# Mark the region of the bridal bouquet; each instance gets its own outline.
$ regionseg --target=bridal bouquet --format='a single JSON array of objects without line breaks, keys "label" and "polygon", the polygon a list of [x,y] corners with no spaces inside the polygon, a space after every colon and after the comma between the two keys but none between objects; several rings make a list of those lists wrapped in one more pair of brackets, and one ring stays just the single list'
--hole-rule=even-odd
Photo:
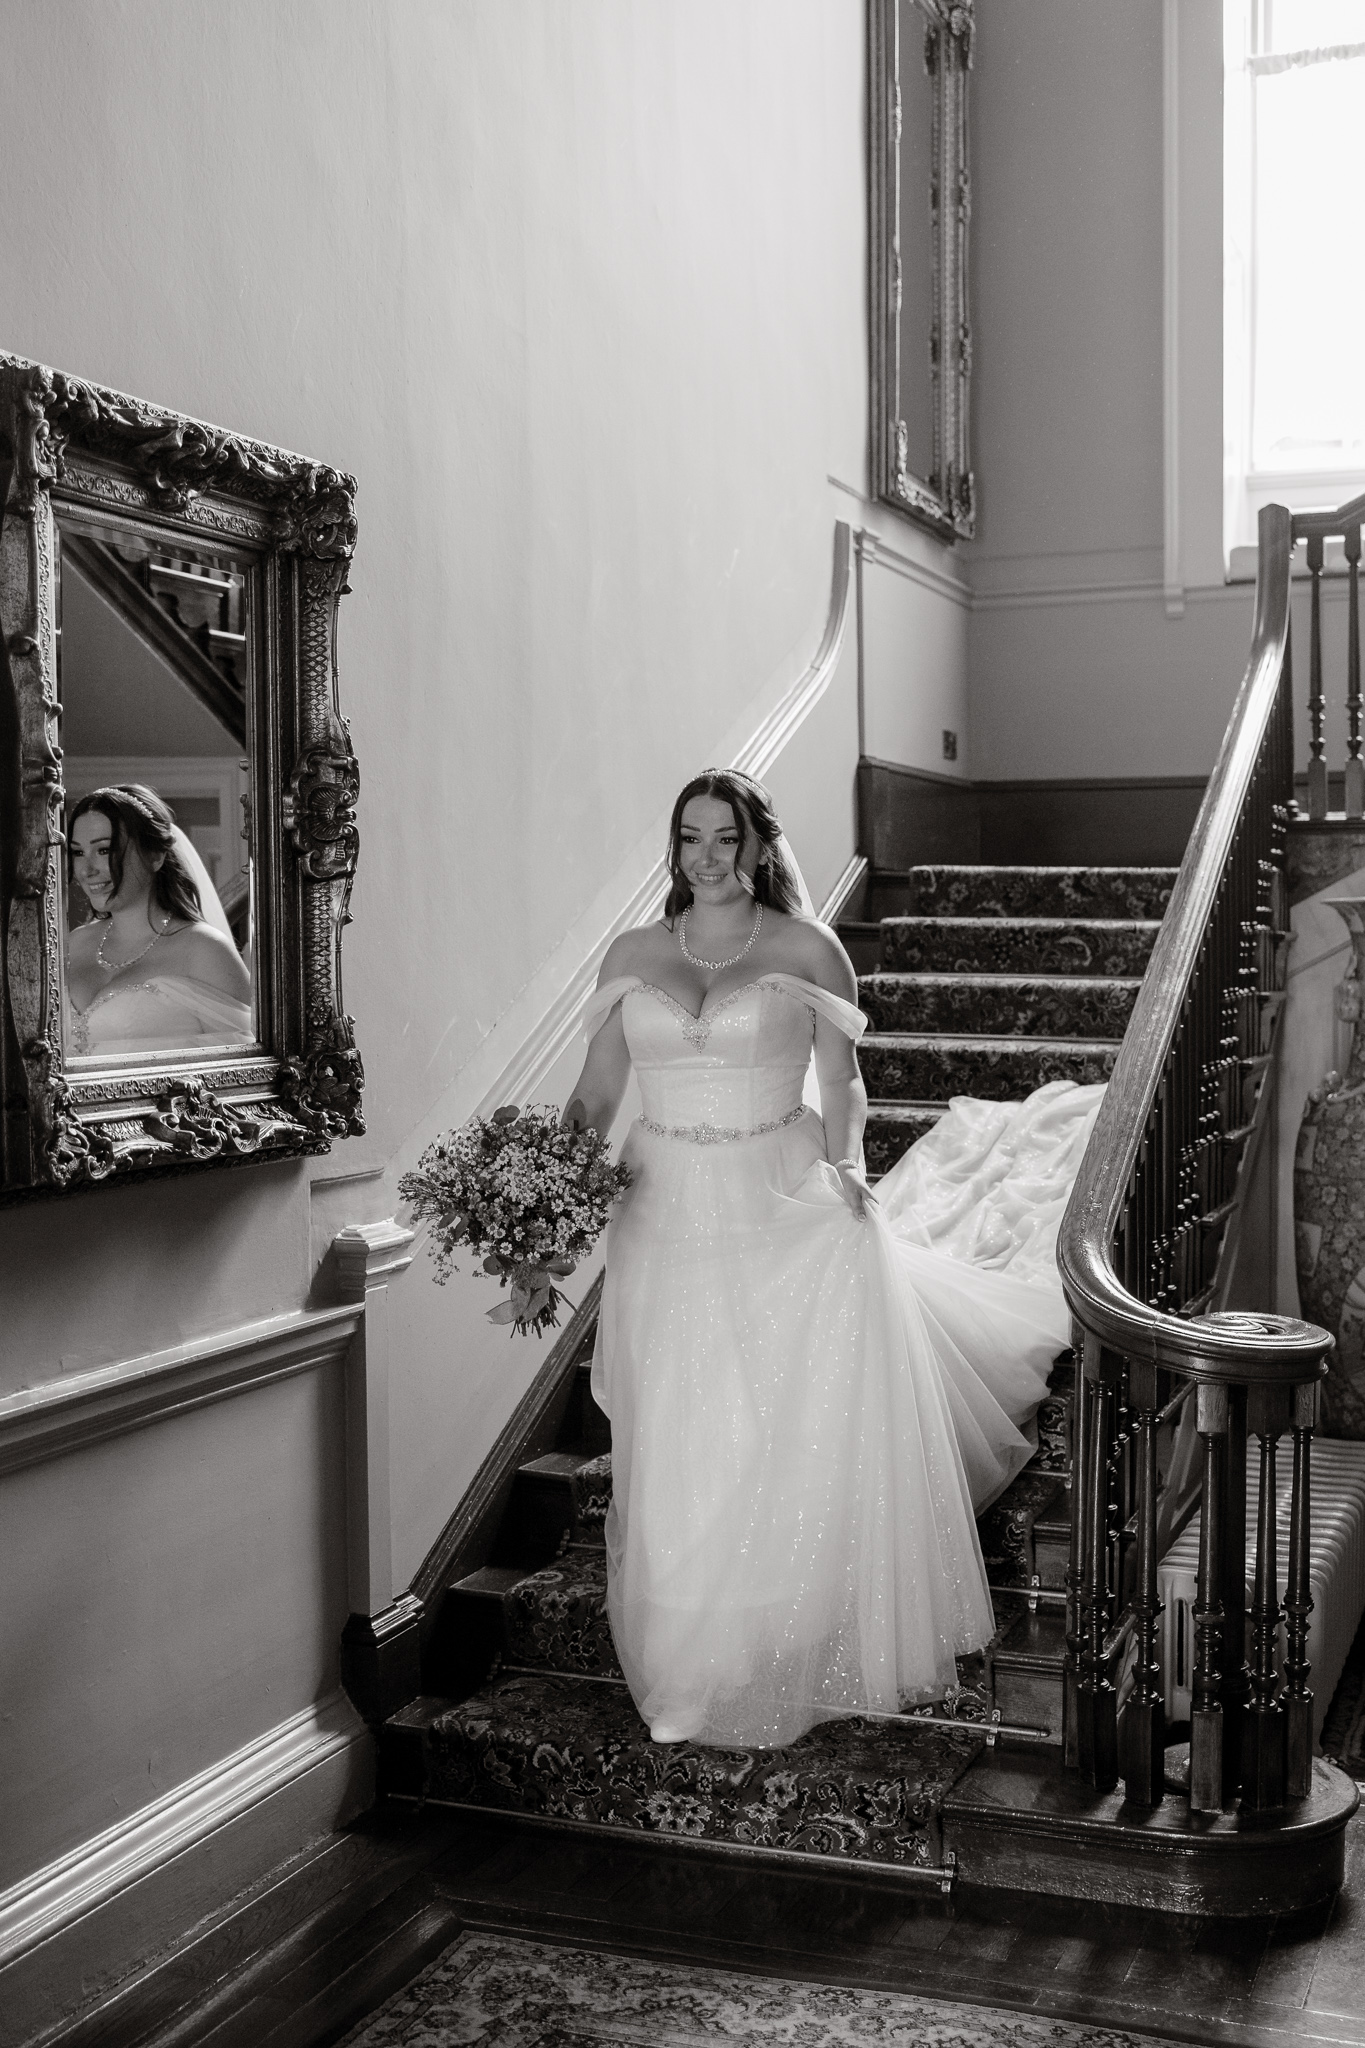
[{"label": "bridal bouquet", "polygon": [[500,1108],[488,1119],[477,1116],[433,1142],[421,1155],[416,1169],[400,1178],[399,1191],[418,1217],[430,1223],[437,1282],[443,1284],[455,1268],[454,1248],[466,1242],[487,1275],[497,1275],[510,1297],[487,1312],[490,1322],[511,1325],[515,1335],[556,1326],[562,1296],[553,1282],[570,1274],[599,1238],[615,1201],[631,1183],[628,1168],[610,1163],[608,1143],[593,1130],[560,1129],[559,1112],[549,1105]]}]

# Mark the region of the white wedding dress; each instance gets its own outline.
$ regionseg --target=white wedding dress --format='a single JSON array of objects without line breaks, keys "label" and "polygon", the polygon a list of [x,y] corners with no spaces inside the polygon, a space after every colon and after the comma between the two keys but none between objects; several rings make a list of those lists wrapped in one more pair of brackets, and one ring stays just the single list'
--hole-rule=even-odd
[{"label": "white wedding dress", "polygon": [[70,1049],[77,1054],[109,1054],[234,1045],[250,1042],[255,1038],[251,1004],[228,995],[211,983],[183,975],[149,974],[141,981],[114,985],[99,992],[84,1011],[71,1005]]},{"label": "white wedding dress", "polygon": [[867,1022],[856,1008],[809,982],[774,972],[729,991],[694,1016],[671,996],[634,976],[604,984],[589,1010],[589,1036],[618,1003],[644,1106],[621,1151],[634,1179],[611,1223],[593,1374],[594,1395],[611,1421],[613,1497],[606,1528],[609,1618],[623,1671],[644,1720],[705,1743],[748,1747],[787,1744],[831,1711],[885,1711],[943,1696],[955,1683],[955,1655],[984,1646],[995,1627],[973,1515],[1009,1481],[1033,1448],[1025,1430],[1070,1327],[1055,1264],[1056,1229],[1103,1089],[1053,1083],[1019,1105],[963,1099],[879,1184],[880,1212],[859,1220],[844,1202],[816,1111],[803,1105],[817,1013],[856,1041]]}]

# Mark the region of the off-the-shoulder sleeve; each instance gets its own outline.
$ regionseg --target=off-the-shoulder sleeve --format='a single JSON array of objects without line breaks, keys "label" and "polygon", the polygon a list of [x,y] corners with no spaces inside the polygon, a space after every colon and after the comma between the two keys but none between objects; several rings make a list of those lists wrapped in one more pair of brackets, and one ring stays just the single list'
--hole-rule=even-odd
[{"label": "off-the-shoulder sleeve", "polygon": [[856,1043],[868,1028],[868,1018],[856,1006],[833,994],[814,982],[788,974],[774,973],[764,977],[765,981],[779,984]]},{"label": "off-the-shoulder sleeve", "polygon": [[644,986],[639,976],[614,977],[598,987],[589,1000],[584,1014],[583,1031],[585,1041],[590,1042],[608,1018],[612,1010],[632,988]]}]

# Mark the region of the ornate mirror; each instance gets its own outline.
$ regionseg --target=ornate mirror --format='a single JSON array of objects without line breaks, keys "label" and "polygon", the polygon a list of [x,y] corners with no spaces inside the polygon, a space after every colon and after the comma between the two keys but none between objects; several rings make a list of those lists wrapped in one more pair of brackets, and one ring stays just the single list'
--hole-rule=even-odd
[{"label": "ornate mirror", "polygon": [[355,536],[353,480],[337,471],[15,358],[0,357],[0,932],[0,1192],[53,1191],[161,1171],[319,1151],[360,1130],[361,1064],[341,1001],[339,944],[357,858],[358,769],[337,700],[334,629]]},{"label": "ornate mirror", "polygon": [[970,207],[966,99],[974,27],[972,0],[869,0],[871,453],[873,493],[948,540],[974,532],[974,491],[967,438],[971,343],[967,301],[967,233]]}]

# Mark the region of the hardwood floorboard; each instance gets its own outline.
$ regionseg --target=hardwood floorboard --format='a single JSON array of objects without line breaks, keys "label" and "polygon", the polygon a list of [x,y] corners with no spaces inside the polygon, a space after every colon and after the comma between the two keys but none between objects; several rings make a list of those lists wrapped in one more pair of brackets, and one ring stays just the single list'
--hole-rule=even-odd
[{"label": "hardwood floorboard", "polygon": [[[303,1953],[279,1958],[281,1967],[272,1968],[250,1997],[225,2004],[214,2023],[185,2038],[197,2048],[261,2048],[276,2036],[314,2045],[318,2030],[329,2022],[353,2025],[366,2008],[359,2000],[373,1975],[387,1986],[378,1996],[386,1997],[421,1967],[437,1928],[444,1930],[441,1946],[458,1931],[459,1917],[447,1900],[434,1897],[426,1875],[412,1876],[357,1924],[330,1930]],[[164,2048],[159,2036],[154,2048]]]},{"label": "hardwood floorboard", "polygon": [[404,1849],[348,1833],[336,1837],[286,1866],[283,1872],[183,1938],[169,1954],[152,1960],[93,2009],[45,2038],[52,2048],[132,2048],[157,2028],[170,2025],[181,2012],[198,2010],[220,1985],[249,1973],[260,1954],[279,1941],[282,1930],[296,1929],[330,1908],[345,1922],[403,1879]]}]

